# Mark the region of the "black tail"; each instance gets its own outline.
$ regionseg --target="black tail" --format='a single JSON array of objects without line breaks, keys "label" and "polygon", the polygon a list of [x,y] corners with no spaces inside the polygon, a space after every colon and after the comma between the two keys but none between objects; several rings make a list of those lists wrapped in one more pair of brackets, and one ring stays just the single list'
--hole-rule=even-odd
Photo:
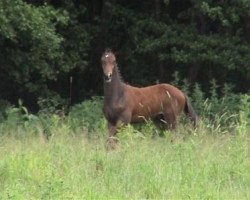
[{"label": "black tail", "polygon": [[186,102],[184,110],[186,114],[190,117],[191,120],[194,124],[194,126],[197,126],[199,119],[199,117],[192,106],[187,96],[186,97]]}]

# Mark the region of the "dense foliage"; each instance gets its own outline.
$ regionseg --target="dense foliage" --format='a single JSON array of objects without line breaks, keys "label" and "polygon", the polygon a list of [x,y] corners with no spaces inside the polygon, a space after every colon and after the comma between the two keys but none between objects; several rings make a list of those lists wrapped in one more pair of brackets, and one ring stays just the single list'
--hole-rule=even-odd
[{"label": "dense foliage", "polygon": [[[57,133],[57,131],[62,129],[66,134],[77,135],[84,135],[89,137],[93,137],[107,136],[107,124],[102,111],[103,99],[99,97],[94,97],[72,107],[66,116],[65,113],[61,108],[56,108],[52,105],[47,105],[35,115],[29,112],[27,108],[24,106],[22,101],[19,101],[17,107],[6,105],[4,113],[0,113],[0,131],[1,135],[13,135],[18,137],[28,136],[22,132],[30,133],[32,135],[38,135],[42,134],[49,138]],[[213,134],[216,132],[222,134],[238,135],[239,132],[238,127],[242,125],[247,135],[250,129],[250,95],[238,95],[232,94],[230,87],[226,85],[222,88],[224,92],[221,98],[216,90],[216,85],[212,82],[210,85],[210,97],[206,98],[203,92],[197,84],[194,90],[191,95],[189,90],[184,88],[186,93],[190,95],[190,99],[200,117],[200,121],[197,129],[195,130],[186,116],[184,115],[180,119],[178,131],[182,132],[184,127],[194,132],[204,131]],[[169,132],[155,125],[151,120],[141,124],[135,125],[131,132],[133,136],[139,133],[143,137],[149,134],[151,136],[168,134]],[[174,83],[181,87],[184,83],[178,80],[177,76]],[[119,137],[122,137],[123,133],[119,134]]]},{"label": "dense foliage", "polygon": [[235,85],[235,92],[248,92],[250,83],[250,21],[250,1],[243,0],[235,1],[224,0],[220,1],[208,0],[202,0],[194,1],[190,0],[180,1],[164,0],[146,1],[118,1],[108,0],[90,1],[42,0],[38,1],[28,0],[1,0],[0,5],[0,44],[1,55],[0,72],[1,83],[0,88],[1,98],[16,103],[19,98],[24,100],[24,104],[33,109],[37,109],[37,105],[45,104],[54,101],[56,105],[74,103],[90,96],[102,94],[102,80],[99,60],[101,53],[105,47],[112,47],[116,53],[121,70],[125,80],[132,84],[141,86],[159,82],[171,82],[174,72],[178,71],[181,77],[187,79],[190,83],[198,82],[207,95],[209,90],[208,82],[215,78],[222,86],[225,82]]}]

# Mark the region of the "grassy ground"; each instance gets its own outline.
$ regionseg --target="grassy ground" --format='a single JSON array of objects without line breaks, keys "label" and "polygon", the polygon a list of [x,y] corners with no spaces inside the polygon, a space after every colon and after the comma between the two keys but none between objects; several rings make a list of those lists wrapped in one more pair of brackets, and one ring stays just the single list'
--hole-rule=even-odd
[{"label": "grassy ground", "polygon": [[214,94],[210,99],[204,100],[200,92],[197,92],[196,105],[202,118],[197,129],[190,127],[188,121],[183,120],[176,131],[171,133],[159,130],[150,122],[138,127],[130,126],[119,130],[119,143],[116,150],[108,150],[105,145],[107,131],[106,122],[101,111],[102,100],[94,99],[75,106],[71,110],[67,115],[58,115],[45,112],[35,116],[29,113],[26,108],[21,105],[17,107],[10,107],[3,116],[0,125],[0,199],[117,199],[237,199],[250,199],[250,109],[249,105],[250,95],[241,96],[231,95],[218,99]]},{"label": "grassy ground", "polygon": [[90,137],[62,133],[62,129],[58,129],[48,142],[41,136],[18,137],[6,136],[1,136],[0,141],[0,199],[128,199],[140,199],[144,198],[165,199],[250,199],[250,155],[249,148],[250,142],[249,134],[234,135],[203,132],[201,128],[193,132],[181,129],[173,135],[167,132],[165,137],[141,137],[139,133],[131,134],[133,128],[129,127],[120,133],[120,141],[117,149],[113,151],[106,150],[104,137]]}]

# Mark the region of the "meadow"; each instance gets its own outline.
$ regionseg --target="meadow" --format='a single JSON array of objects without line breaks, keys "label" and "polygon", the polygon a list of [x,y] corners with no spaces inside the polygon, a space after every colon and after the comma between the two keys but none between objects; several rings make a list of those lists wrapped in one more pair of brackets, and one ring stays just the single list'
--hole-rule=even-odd
[{"label": "meadow", "polygon": [[0,199],[250,199],[250,108],[250,95],[231,95],[225,94],[219,97],[216,92],[211,91],[211,97],[205,97],[197,85],[193,93],[192,101],[200,114],[201,120],[197,128],[192,127],[187,119],[183,118],[175,133],[158,129],[150,120],[143,125],[122,127],[119,131],[119,141],[117,149],[109,150],[106,145],[106,139],[107,133],[105,120],[101,112],[102,98],[94,98],[72,107],[67,115],[63,115],[43,109],[38,115],[30,114],[20,101],[19,106],[7,108],[0,125]]}]

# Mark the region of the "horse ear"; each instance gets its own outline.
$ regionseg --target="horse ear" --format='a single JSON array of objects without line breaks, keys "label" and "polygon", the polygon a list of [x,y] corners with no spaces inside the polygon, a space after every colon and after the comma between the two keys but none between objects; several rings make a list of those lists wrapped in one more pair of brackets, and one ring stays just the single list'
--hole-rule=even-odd
[{"label": "horse ear", "polygon": [[112,51],[112,49],[110,48],[105,48],[104,53],[111,53]]}]

